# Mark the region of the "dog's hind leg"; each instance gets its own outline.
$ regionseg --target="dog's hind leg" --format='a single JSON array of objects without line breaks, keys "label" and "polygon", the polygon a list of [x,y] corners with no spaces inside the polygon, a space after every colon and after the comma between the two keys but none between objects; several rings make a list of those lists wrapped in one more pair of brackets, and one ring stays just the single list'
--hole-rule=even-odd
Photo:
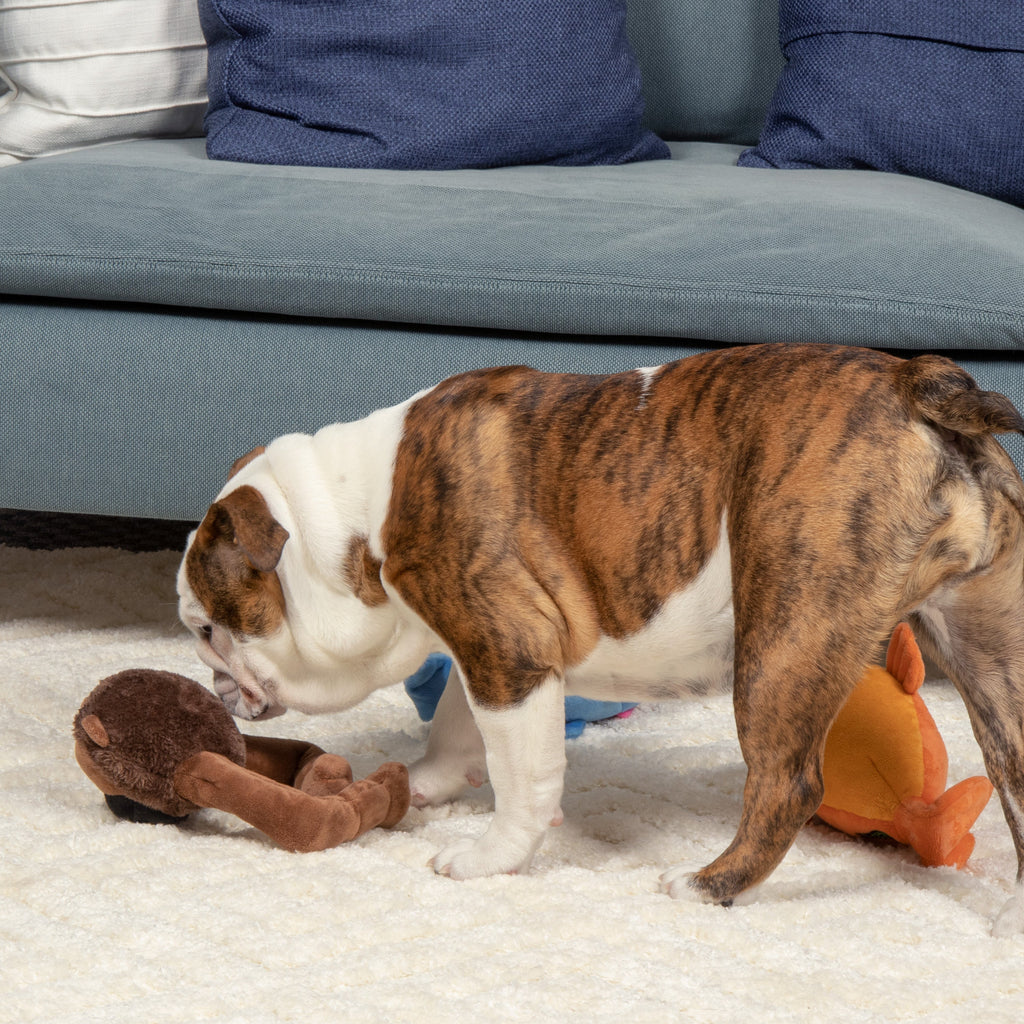
[{"label": "dog's hind leg", "polygon": [[994,925],[994,935],[1024,933],[1024,563],[1022,556],[1021,527],[1015,523],[1016,543],[1008,544],[992,566],[956,585],[949,585],[930,597],[910,619],[925,652],[950,676],[963,698],[984,757],[987,773],[998,793],[1015,847],[1018,865],[1015,895],[1002,910]]},{"label": "dog's hind leg", "polygon": [[830,652],[802,650],[781,640],[758,650],[737,632],[736,671],[734,702],[739,740],[748,771],[744,790],[741,820],[734,840],[721,856],[692,876],[680,867],[662,876],[662,888],[675,898],[696,896],[703,901],[730,905],[740,893],[762,882],[784,857],[798,833],[819,807],[824,793],[822,766],[825,739],[833,720],[861,674],[863,661],[860,650],[832,658]]}]

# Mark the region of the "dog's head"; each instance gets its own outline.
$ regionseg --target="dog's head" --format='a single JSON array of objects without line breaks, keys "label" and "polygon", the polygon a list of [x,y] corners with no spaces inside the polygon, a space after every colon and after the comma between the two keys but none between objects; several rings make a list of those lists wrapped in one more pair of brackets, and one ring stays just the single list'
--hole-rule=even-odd
[{"label": "dog's head", "polygon": [[341,709],[360,701],[372,690],[401,680],[417,668],[421,650],[409,650],[408,633],[383,586],[380,561],[370,553],[365,524],[343,521],[327,480],[302,464],[303,447],[313,440],[294,438],[281,449],[258,449],[236,462],[228,482],[190,538],[178,574],[179,615],[195,637],[198,656],[214,673],[214,688],[231,712],[242,719],[270,718],[291,708],[310,713]]}]

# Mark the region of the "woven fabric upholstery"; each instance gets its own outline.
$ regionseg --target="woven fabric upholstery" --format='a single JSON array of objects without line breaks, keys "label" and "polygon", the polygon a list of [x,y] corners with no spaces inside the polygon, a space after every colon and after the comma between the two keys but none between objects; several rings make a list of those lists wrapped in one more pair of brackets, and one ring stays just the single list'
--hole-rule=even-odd
[{"label": "woven fabric upholstery", "polygon": [[213,158],[261,163],[401,169],[479,167],[534,163],[570,165],[611,164],[667,157],[667,147],[641,124],[642,106],[639,70],[625,34],[624,0],[499,0],[323,0],[200,0],[200,16],[209,46],[208,154]]},{"label": "woven fabric upholstery", "polygon": [[8,301],[0,305],[0,338],[6,338],[0,368],[0,508],[25,508],[189,520],[199,520],[238,456],[286,432],[315,430],[328,423],[351,420],[400,401],[454,373],[473,368],[527,363],[549,371],[602,372],[652,364],[698,351],[694,345],[665,345],[649,339],[578,338],[435,330],[412,326],[215,314],[116,305]]},{"label": "woven fabric upholstery", "polygon": [[[0,506],[198,520],[223,483],[234,458],[287,431],[313,431],[327,423],[353,419],[403,399],[455,372],[478,367],[522,364],[566,372],[603,372],[653,365],[697,351],[702,346],[660,339],[588,338],[430,329],[412,326],[219,314],[111,305],[13,301],[0,305],[0,337],[6,339],[0,369]],[[1024,363],[1017,353],[952,353],[983,387],[1002,391],[1024,409]],[[1024,469],[1024,438],[1008,435],[1002,439]]]},{"label": "woven fabric upholstery", "polygon": [[746,145],[756,144],[783,60],[778,41],[777,4],[766,0],[627,0],[627,31],[641,68],[645,106],[644,123],[664,139],[719,142]]},{"label": "woven fabric upholstery", "polygon": [[918,175],[1024,206],[1024,9],[1018,1],[976,0],[969,4],[951,4],[944,0],[781,0],[780,37],[788,63],[778,83],[759,144],[739,158],[741,166],[789,168],[868,168]]},{"label": "woven fabric upholstery", "polygon": [[672,143],[674,159],[605,167],[558,168],[539,165],[464,171],[393,171],[244,165],[205,159],[201,140],[146,140],[20,164],[0,172],[0,202],[7,239],[0,249],[0,292],[471,328],[579,334],[630,334],[732,341],[830,341],[889,347],[1008,348],[1024,346],[1024,211],[970,193],[911,177],[850,171],[756,172],[734,166],[739,147],[698,143]]},{"label": "woven fabric upholstery", "polygon": [[89,145],[152,135],[199,135],[206,104],[206,51],[194,0],[4,0],[0,4],[0,80],[7,88],[0,87],[0,165]]}]

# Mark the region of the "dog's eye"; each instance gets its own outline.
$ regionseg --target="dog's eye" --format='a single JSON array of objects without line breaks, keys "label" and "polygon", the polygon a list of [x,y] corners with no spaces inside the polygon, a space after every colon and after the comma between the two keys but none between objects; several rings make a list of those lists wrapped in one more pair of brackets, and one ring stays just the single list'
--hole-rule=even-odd
[{"label": "dog's eye", "polygon": [[212,639],[213,629],[212,625],[206,624],[208,625],[203,625],[200,629],[200,634],[204,639],[208,640]]}]

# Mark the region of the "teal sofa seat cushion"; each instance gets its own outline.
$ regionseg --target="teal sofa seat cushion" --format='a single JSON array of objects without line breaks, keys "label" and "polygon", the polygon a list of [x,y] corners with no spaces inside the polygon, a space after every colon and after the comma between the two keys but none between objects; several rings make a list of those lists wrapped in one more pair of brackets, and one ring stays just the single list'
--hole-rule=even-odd
[{"label": "teal sofa seat cushion", "polygon": [[253,166],[205,159],[202,140],[142,140],[7,167],[0,179],[6,234],[0,253],[0,292],[74,299],[126,301],[251,312],[486,329],[598,335],[627,334],[737,342],[808,340],[881,346],[1007,349],[1024,346],[1024,211],[956,188],[901,175],[859,171],[771,171],[735,167],[740,146],[674,142],[672,159],[609,167],[525,167],[435,172]]}]

